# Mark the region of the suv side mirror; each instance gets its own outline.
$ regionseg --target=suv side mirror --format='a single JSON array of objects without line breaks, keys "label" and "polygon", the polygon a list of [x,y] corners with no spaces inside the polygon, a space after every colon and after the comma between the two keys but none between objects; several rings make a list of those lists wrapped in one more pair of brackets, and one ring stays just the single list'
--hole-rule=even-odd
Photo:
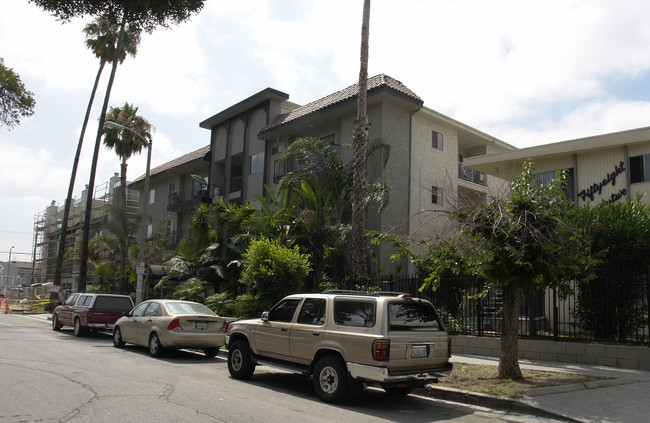
[{"label": "suv side mirror", "polygon": [[269,313],[268,311],[264,311],[261,316],[261,319],[264,321],[268,321],[268,317]]}]

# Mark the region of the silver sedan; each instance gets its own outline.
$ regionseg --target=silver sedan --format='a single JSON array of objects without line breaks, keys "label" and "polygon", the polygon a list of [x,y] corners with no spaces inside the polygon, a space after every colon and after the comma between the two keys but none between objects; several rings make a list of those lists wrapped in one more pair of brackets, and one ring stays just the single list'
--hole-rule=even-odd
[{"label": "silver sedan", "polygon": [[150,355],[156,357],[161,355],[166,348],[186,348],[201,349],[207,357],[214,357],[225,343],[225,335],[228,323],[227,319],[218,316],[203,304],[187,301],[161,299],[144,301],[122,317],[116,321],[113,331],[113,342],[115,347],[122,348],[127,343],[148,347]]}]

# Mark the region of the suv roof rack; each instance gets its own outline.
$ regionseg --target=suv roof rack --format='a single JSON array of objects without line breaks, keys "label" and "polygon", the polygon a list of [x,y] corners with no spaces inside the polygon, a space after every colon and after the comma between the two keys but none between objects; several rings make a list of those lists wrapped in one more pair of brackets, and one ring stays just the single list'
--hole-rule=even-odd
[{"label": "suv roof rack", "polygon": [[322,293],[328,294],[351,295],[374,296],[405,296],[410,297],[412,295],[404,292],[388,291],[373,291],[369,292],[354,290],[332,289],[327,290]]}]

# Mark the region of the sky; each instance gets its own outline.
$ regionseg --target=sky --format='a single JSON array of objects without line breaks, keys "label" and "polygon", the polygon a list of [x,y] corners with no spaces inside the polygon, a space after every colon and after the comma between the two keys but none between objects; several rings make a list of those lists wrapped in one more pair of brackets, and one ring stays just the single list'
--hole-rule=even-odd
[{"label": "sky", "polygon": [[[650,2],[645,0],[371,0],[369,76],[384,73],[404,83],[424,100],[424,105],[520,148],[618,131],[650,126]],[[209,144],[209,131],[198,127],[201,121],[268,87],[290,94],[293,103],[305,104],[358,82],[362,0],[207,0],[202,11],[186,23],[144,34],[136,58],[128,57],[118,69],[110,100],[112,107],[132,102],[154,127],[152,168]],[[71,168],[87,104],[99,63],[84,43],[83,27],[92,19],[79,19],[63,24],[26,0],[11,0],[0,5],[0,56],[21,78],[36,100],[35,113],[12,130],[0,126],[0,261],[6,261],[11,248],[13,260],[29,261],[33,248],[34,220],[53,201],[63,206],[68,188]],[[74,193],[78,199],[88,181],[98,119],[109,72],[105,70],[84,142]],[[95,185],[105,183],[120,168],[116,153],[101,147]],[[145,173],[146,153],[129,159],[127,176],[130,181]]]}]

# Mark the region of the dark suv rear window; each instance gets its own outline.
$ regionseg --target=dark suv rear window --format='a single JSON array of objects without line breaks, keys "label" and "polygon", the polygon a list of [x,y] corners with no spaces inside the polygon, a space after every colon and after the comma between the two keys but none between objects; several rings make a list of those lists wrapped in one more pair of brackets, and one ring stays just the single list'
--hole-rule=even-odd
[{"label": "dark suv rear window", "polygon": [[93,308],[99,310],[108,310],[129,311],[134,307],[129,297],[120,297],[98,296],[95,301]]},{"label": "dark suv rear window", "polygon": [[376,303],[374,299],[336,298],[334,302],[334,319],[336,324],[346,326],[371,327],[375,325]]},{"label": "dark suv rear window", "polygon": [[388,306],[389,322],[389,330],[396,331],[431,330],[443,330],[434,309],[430,304],[417,302],[390,302]]}]

